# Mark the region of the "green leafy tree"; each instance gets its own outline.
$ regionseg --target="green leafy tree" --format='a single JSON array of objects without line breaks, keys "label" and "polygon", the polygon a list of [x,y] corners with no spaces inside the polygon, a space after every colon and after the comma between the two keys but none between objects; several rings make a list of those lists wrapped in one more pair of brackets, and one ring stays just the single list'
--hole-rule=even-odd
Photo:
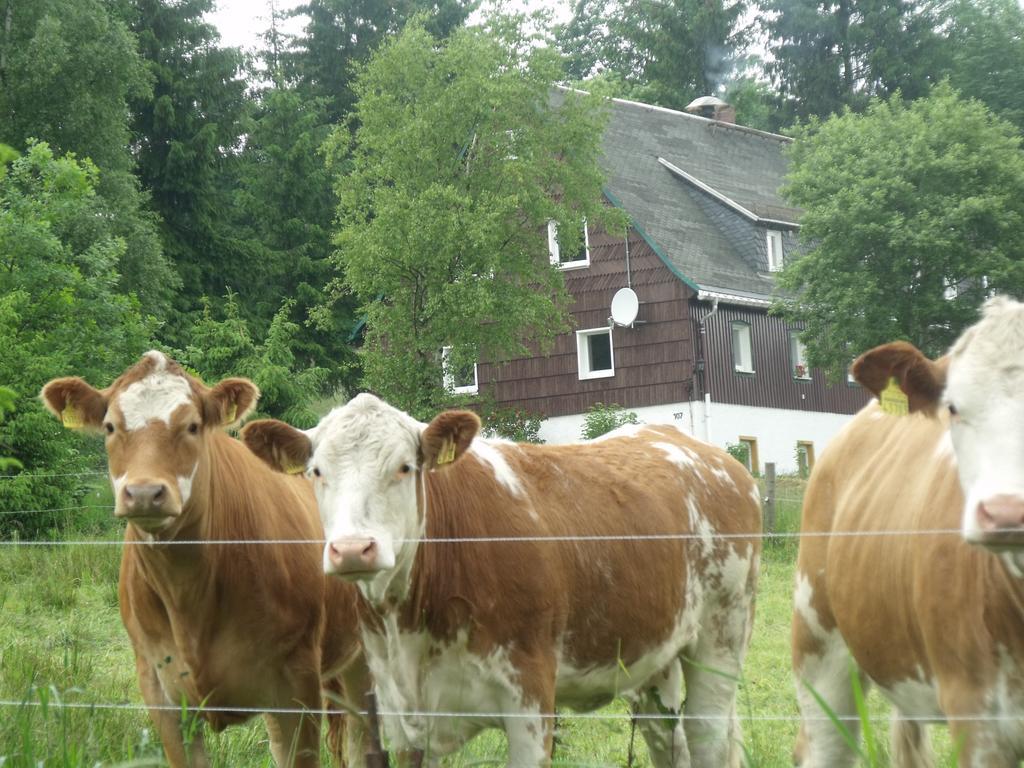
[{"label": "green leafy tree", "polygon": [[230,215],[231,191],[236,187],[238,152],[248,110],[244,81],[239,77],[243,56],[237,49],[220,47],[217,31],[202,19],[213,7],[213,0],[182,0],[172,3],[154,0],[123,0],[123,5],[153,83],[151,96],[133,98],[130,102],[133,118],[131,126],[138,157],[138,174],[163,222],[163,244],[184,282],[177,306],[179,319],[163,332],[175,338],[187,324],[183,315],[196,308],[195,302],[200,295],[221,296],[226,287],[244,280],[250,269],[249,252],[237,243]]},{"label": "green leafy tree", "polygon": [[110,223],[103,229],[103,203],[96,193],[99,172],[89,160],[78,161],[70,155],[58,158],[46,144],[30,144],[25,155],[13,161],[0,180],[0,350],[0,379],[18,393],[15,415],[0,424],[0,454],[17,459],[26,471],[0,484],[0,531],[43,532],[71,515],[59,510],[73,505],[86,492],[83,478],[70,475],[95,469],[102,465],[95,446],[62,428],[34,397],[51,377],[75,374],[96,382],[110,381],[147,348],[153,324],[143,317],[136,299],[120,292],[117,268],[126,245]]},{"label": "green leafy tree", "polygon": [[418,12],[425,13],[423,23],[433,35],[443,38],[462,25],[469,14],[478,4],[478,0],[441,0],[435,3],[416,0],[382,3],[375,0],[310,0],[292,9],[290,16],[304,15],[309,18],[305,28],[282,57],[289,80],[296,83],[304,96],[320,99],[325,106],[329,121],[334,124],[349,113],[355,101],[352,83],[358,66],[363,64],[386,37],[398,32],[408,19]]},{"label": "green leafy tree", "polygon": [[587,440],[591,440],[610,432],[624,425],[631,424],[639,424],[637,413],[625,409],[617,404],[608,404],[596,403],[587,410],[584,419],[584,423],[580,438]]},{"label": "green leafy tree", "polygon": [[[163,317],[169,309],[171,297],[179,281],[162,252],[157,222],[133,172],[135,162],[130,150],[128,101],[149,98],[151,82],[130,30],[104,0],[6,0],[0,4],[0,139],[23,151],[31,140],[45,141],[58,153],[74,152],[77,157],[90,159],[101,171],[97,184],[99,221],[94,226],[112,230],[126,242],[118,266],[121,290],[136,294],[152,314]],[[82,232],[84,239],[95,235]]]},{"label": "green leafy tree", "polygon": [[807,252],[786,266],[778,280],[793,298],[780,306],[787,319],[806,324],[802,337],[811,365],[824,367],[835,377],[841,376],[855,355],[877,344],[897,339],[910,340],[929,355],[939,355],[976,316],[978,308],[988,290],[1019,295],[1024,289],[1024,158],[1019,135],[1011,125],[993,116],[979,101],[965,99],[944,83],[927,98],[908,103],[898,96],[873,102],[862,116],[849,112],[822,122],[814,120],[797,131],[784,195],[803,210],[801,239]]},{"label": "green leafy tree", "polygon": [[299,329],[289,318],[292,302],[284,301],[261,342],[256,339],[242,316],[236,294],[228,294],[223,305],[223,319],[218,319],[209,301],[204,301],[204,311],[189,333],[190,343],[184,351],[174,353],[177,358],[207,380],[216,381],[229,376],[244,376],[253,380],[261,391],[259,410],[261,414],[282,419],[302,427],[312,427],[319,418],[310,405],[321,394],[327,380],[327,370],[303,365],[293,354],[294,339]]},{"label": "green leafy tree", "polygon": [[666,2],[651,0],[577,0],[571,20],[556,30],[556,37],[568,60],[568,75],[575,80],[586,81],[602,72],[613,73],[622,89],[616,94],[680,110],[696,97],[718,94],[720,87],[730,78],[737,58],[747,45],[747,32],[740,22],[746,8],[745,0],[673,0]]},{"label": "green leafy tree", "polygon": [[949,10],[948,49],[951,53],[950,82],[961,92],[982,101],[996,114],[1015,123],[1020,128],[1024,128],[1024,11],[1015,0],[953,0]]},{"label": "green leafy tree", "polygon": [[417,23],[380,49],[356,83],[355,133],[342,129],[331,138],[330,157],[351,158],[351,170],[338,178],[340,230],[336,240],[343,284],[364,306],[367,334],[362,352],[365,385],[409,412],[424,416],[452,398],[442,386],[442,348],[451,347],[449,362],[458,370],[481,358],[495,361],[526,354],[532,342],[542,349],[568,327],[567,296],[561,274],[550,265],[547,250],[547,221],[556,220],[567,248],[580,242],[583,218],[595,223],[611,216],[600,202],[602,177],[597,163],[604,116],[595,100],[570,93],[553,100],[551,85],[561,74],[559,55],[548,47],[527,45],[519,20],[497,19],[489,29],[460,29],[442,43]]},{"label": "green leafy tree", "polygon": [[899,90],[908,100],[924,96],[945,70],[947,54],[933,3],[918,0],[757,0],[761,25],[769,40],[770,63],[767,68],[775,86],[786,99],[795,116],[802,118],[840,113],[846,105],[858,110],[864,109],[872,97],[887,97]]}]

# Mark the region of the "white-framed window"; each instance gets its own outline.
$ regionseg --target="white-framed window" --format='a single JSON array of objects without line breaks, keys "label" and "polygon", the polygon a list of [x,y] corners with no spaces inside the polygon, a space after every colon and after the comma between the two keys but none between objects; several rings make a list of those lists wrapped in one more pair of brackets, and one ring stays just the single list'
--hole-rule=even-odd
[{"label": "white-framed window", "polygon": [[749,323],[741,321],[733,321],[731,324],[732,346],[734,370],[743,373],[754,373],[752,357],[752,351],[751,328]]},{"label": "white-framed window", "polygon": [[548,241],[550,262],[554,265],[563,270],[587,267],[590,263],[589,246],[589,237],[585,218],[582,225],[582,237],[574,253],[563,247],[558,236],[558,225],[556,221],[548,220]]},{"label": "white-framed window", "polygon": [[794,378],[807,380],[811,379],[810,367],[807,362],[805,348],[799,338],[799,331],[790,331],[790,352],[791,372]]},{"label": "white-framed window", "polygon": [[608,377],[614,376],[614,357],[611,328],[606,327],[576,331],[578,356],[579,376],[580,380]]},{"label": "white-framed window", "polygon": [[446,345],[442,350],[442,366],[443,386],[449,391],[455,394],[477,394],[479,390],[477,364],[462,366],[455,365],[450,361],[452,347]]},{"label": "white-framed window", "polygon": [[778,230],[773,230],[769,229],[767,232],[767,254],[768,268],[771,273],[782,269],[784,264],[783,233]]}]

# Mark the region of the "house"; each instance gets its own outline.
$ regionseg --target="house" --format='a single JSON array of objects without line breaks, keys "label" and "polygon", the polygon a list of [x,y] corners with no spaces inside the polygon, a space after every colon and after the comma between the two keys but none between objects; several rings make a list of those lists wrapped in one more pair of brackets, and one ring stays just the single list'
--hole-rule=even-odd
[{"label": "house", "polygon": [[[481,384],[499,404],[545,415],[541,436],[550,443],[578,440],[586,411],[596,403],[614,403],[636,412],[643,422],[676,421],[695,436],[721,446],[746,444],[752,470],[761,471],[765,462],[774,462],[781,473],[809,466],[826,443],[870,397],[853,382],[829,386],[820,370],[808,368],[794,328],[769,313],[774,274],[795,246],[800,213],[778,195],[788,164],[783,150],[789,138],[736,125],[720,101],[706,98],[717,119],[624,100],[614,100],[604,139],[607,202],[626,210],[632,223],[628,233],[605,233],[590,227],[579,254],[559,254],[557,232],[548,233],[552,260],[564,269],[576,330],[559,338],[550,356],[519,359],[501,365],[479,364],[474,375],[452,383],[459,392],[472,393]],[[610,320],[612,297],[627,286],[639,301],[634,324],[618,325]]]}]

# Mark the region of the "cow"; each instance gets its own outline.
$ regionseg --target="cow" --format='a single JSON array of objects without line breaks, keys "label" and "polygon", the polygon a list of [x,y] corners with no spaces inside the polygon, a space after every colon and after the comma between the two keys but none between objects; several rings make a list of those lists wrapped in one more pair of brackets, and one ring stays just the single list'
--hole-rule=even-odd
[{"label": "cow", "polygon": [[[256,404],[259,389],[247,379],[229,378],[208,388],[159,351],[150,351],[102,391],[75,377],[53,379],[41,391],[42,402],[69,427],[103,432],[115,500],[114,517],[127,522],[119,578],[120,613],[135,655],[140,690],[173,768],[208,766],[201,732],[183,739],[182,704],[196,709],[215,732],[263,711],[277,766],[319,766],[320,718],[302,711],[322,711],[321,679],[357,703],[371,688],[357,628],[356,590],[339,580],[326,580],[320,567],[321,533],[314,494],[306,479],[275,473],[223,429],[236,425]],[[350,762],[361,766],[365,728],[350,722],[347,751]],[[341,715],[331,715],[335,758],[342,760]],[[301,543],[269,544],[275,539]]]},{"label": "cow", "polygon": [[487,726],[506,731],[509,765],[523,768],[550,764],[555,705],[587,710],[603,706],[619,694],[631,695],[655,767],[740,765],[740,734],[735,710],[737,681],[751,632],[760,550],[761,516],[758,490],[748,471],[723,450],[701,443],[671,426],[646,426],[587,445],[541,446],[479,438],[480,418],[470,411],[445,411],[425,425],[372,395],[362,393],[304,433],[278,421],[254,421],[243,430],[242,440],[275,467],[305,466],[313,481],[326,534],[324,572],[357,584],[364,599],[360,625],[388,740],[401,750],[423,750],[431,766]]},{"label": "cow", "polygon": [[858,737],[854,675],[866,689],[873,683],[894,706],[892,755],[896,766],[923,766],[932,764],[926,722],[947,722],[963,768],[1016,768],[1024,753],[1024,306],[1003,297],[987,301],[980,321],[963,333],[943,358],[932,361],[907,342],[887,343],[856,359],[852,375],[883,402],[895,393],[891,412],[871,402],[832,441],[814,469],[806,492],[796,582],[791,649],[803,722],[794,761],[805,768],[840,768],[854,764],[854,751],[829,718],[844,718],[854,738]]}]

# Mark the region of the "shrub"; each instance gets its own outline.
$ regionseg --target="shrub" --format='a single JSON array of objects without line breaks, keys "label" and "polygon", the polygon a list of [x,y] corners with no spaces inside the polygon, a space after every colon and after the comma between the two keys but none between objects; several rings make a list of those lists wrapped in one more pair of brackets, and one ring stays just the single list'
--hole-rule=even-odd
[{"label": "shrub", "polygon": [[539,431],[543,416],[514,408],[500,408],[496,407],[483,414],[484,425],[483,430],[484,435],[490,437],[498,437],[518,442],[524,442],[538,444],[545,442],[539,437]]},{"label": "shrub", "polygon": [[626,410],[618,404],[608,404],[596,403],[588,409],[585,416],[582,434],[582,439],[591,440],[626,424],[639,424],[639,419],[635,412]]}]

